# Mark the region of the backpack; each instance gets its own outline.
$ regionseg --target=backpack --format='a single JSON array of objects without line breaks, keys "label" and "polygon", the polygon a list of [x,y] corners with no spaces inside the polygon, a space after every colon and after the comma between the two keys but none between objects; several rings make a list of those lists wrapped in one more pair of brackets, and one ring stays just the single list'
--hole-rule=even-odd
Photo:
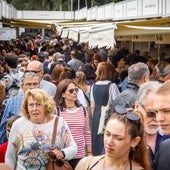
[{"label": "backpack", "polygon": [[17,69],[15,70],[14,70],[8,74],[4,75],[4,76],[1,80],[2,84],[3,83],[5,87],[5,89],[7,96],[6,96],[7,98],[15,95],[19,93],[18,92],[21,86],[21,80],[24,73]]}]

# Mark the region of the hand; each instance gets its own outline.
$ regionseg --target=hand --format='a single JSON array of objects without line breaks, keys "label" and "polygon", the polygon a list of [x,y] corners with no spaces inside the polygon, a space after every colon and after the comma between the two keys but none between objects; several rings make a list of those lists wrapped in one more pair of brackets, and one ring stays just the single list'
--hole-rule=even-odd
[{"label": "hand", "polygon": [[55,154],[57,159],[63,159],[64,157],[63,153],[62,152],[57,150],[58,149],[54,149],[52,152]]}]

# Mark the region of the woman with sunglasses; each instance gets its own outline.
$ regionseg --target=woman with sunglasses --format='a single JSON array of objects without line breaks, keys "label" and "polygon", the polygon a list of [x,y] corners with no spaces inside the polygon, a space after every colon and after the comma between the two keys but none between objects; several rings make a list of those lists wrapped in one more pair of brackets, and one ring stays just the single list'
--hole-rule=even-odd
[{"label": "woman with sunglasses", "polygon": [[78,89],[75,84],[73,80],[69,79],[63,79],[57,86],[57,90],[55,98],[56,103],[57,107],[58,115],[62,116],[64,118],[68,125],[74,139],[78,147],[78,149],[77,153],[73,159],[68,162],[73,166],[73,170],[77,164],[80,160],[82,158],[86,156],[91,154],[91,137],[89,125],[89,118],[88,113],[85,108],[81,105],[77,99]]},{"label": "woman with sunglasses", "polygon": [[[105,170],[109,169],[122,170],[149,170],[150,168],[149,162],[148,160],[146,146],[144,140],[144,130],[143,125],[139,116],[132,112],[127,112],[125,109],[118,106],[115,113],[111,115],[106,124],[106,126],[104,136],[104,140],[105,154],[100,156],[93,156],[89,162],[88,157],[87,157],[81,160],[75,169],[76,170],[84,169],[85,170]],[[88,160],[88,165],[87,163]],[[84,166],[86,165],[87,167]]]}]

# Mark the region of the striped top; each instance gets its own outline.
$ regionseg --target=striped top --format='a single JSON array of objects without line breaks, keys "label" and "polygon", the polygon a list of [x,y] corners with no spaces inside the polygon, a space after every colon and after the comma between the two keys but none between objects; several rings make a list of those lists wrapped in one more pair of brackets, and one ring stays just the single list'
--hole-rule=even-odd
[{"label": "striped top", "polygon": [[89,125],[89,117],[88,112],[84,113],[84,110],[82,106],[80,107],[79,107],[74,110],[70,110],[66,109],[67,110],[60,111],[60,116],[62,116],[64,118],[68,125],[70,129],[72,135],[78,147],[78,149],[77,153],[74,158],[76,159],[78,158],[82,158],[86,156],[86,149],[85,149],[87,145],[91,145],[91,135]]}]

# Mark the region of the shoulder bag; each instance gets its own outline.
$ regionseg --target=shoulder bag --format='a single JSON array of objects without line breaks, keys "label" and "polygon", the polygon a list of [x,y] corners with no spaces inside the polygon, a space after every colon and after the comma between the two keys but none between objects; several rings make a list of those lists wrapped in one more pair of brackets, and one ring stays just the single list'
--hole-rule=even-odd
[{"label": "shoulder bag", "polygon": [[104,132],[106,120],[108,117],[110,109],[111,101],[112,84],[110,84],[109,87],[109,97],[108,95],[109,99],[108,97],[108,102],[106,106],[101,106],[101,113],[99,122],[98,133],[97,132],[98,136],[100,134],[104,134]]},{"label": "shoulder bag", "polygon": [[53,150],[55,149],[55,144],[57,129],[58,121],[59,117],[57,116],[55,119],[53,130],[53,133],[51,143],[50,149],[51,151],[49,152],[49,157],[47,165],[47,170],[73,170],[71,166],[66,160],[62,159],[57,159],[57,158],[53,152],[51,152]]}]

